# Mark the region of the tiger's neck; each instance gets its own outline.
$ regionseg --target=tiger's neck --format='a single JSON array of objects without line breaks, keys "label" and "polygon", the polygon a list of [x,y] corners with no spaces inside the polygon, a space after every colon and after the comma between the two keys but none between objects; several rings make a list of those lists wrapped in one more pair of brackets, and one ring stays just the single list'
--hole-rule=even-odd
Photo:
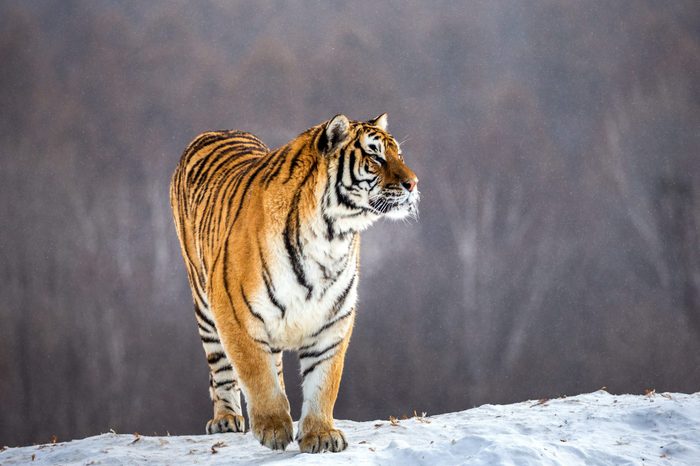
[{"label": "tiger's neck", "polygon": [[[336,280],[355,269],[358,263],[359,237],[355,229],[345,229],[333,210],[332,199],[329,195],[333,179],[332,166],[324,156],[309,149],[308,145],[303,148],[282,149],[291,155],[285,165],[290,168],[281,170],[290,174],[280,178],[279,188],[285,187],[286,195],[291,195],[284,213],[281,246],[289,259],[291,270],[297,282],[307,292],[305,300],[321,296]],[[269,192],[268,203],[275,204],[275,197],[281,196],[284,191],[277,190]],[[288,178],[290,183],[283,184]]]},{"label": "tiger's neck", "polygon": [[325,164],[326,173],[324,177],[326,181],[317,198],[318,212],[324,222],[326,229],[326,237],[331,240],[337,237],[343,238],[347,236],[353,236],[365,230],[380,217],[368,209],[360,207],[347,200],[340,187],[342,182],[344,163],[340,158],[333,163]]},{"label": "tiger's neck", "polygon": [[291,180],[296,180],[289,184],[295,185],[290,212],[292,216],[287,218],[287,224],[296,222],[308,225],[309,241],[349,241],[356,234],[365,230],[380,217],[369,209],[360,207],[349,200],[341,187],[343,172],[351,168],[342,156],[335,158],[326,156],[321,150],[323,132],[322,128],[318,127],[305,132],[293,141],[277,150],[275,155],[282,156],[286,161],[281,164],[277,181],[286,184]]}]

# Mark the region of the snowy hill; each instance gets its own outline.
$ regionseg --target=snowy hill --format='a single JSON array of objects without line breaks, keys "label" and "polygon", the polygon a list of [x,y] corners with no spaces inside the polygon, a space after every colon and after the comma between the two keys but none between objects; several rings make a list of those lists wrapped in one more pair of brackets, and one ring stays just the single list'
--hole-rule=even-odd
[{"label": "snowy hill", "polygon": [[549,464],[664,464],[700,464],[700,392],[691,395],[674,393],[614,396],[602,390],[594,393],[559,399],[532,401],[508,405],[487,405],[456,413],[404,420],[363,422],[337,421],[337,426],[344,430],[350,445],[343,453],[300,454],[295,443],[285,452],[273,452],[259,445],[250,434],[228,434],[192,436],[147,437],[128,434],[105,434],[71,442],[7,449],[0,453],[0,465],[31,464],[159,464],[326,464],[331,460],[335,464],[424,464],[433,465],[475,464],[484,465],[503,464],[532,465]]}]

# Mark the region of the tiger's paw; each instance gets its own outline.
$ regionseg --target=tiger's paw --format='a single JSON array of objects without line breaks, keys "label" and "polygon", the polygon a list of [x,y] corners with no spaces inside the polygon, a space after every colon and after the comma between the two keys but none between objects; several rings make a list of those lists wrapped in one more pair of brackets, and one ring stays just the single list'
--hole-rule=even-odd
[{"label": "tiger's paw", "polygon": [[285,450],[287,446],[292,440],[292,433],[293,431],[292,420],[288,412],[282,415],[270,416],[258,416],[253,418],[251,422],[251,430],[255,438],[263,445],[274,450]]},{"label": "tiger's paw", "polygon": [[298,441],[300,450],[303,453],[317,453],[325,451],[334,452],[340,452],[347,448],[348,444],[342,431],[337,429],[328,429],[328,430],[309,432],[300,437]]},{"label": "tiger's paw", "polygon": [[224,414],[226,415],[216,417],[208,421],[206,425],[206,430],[207,434],[212,434],[230,432],[245,432],[245,421],[243,416],[235,414]]}]

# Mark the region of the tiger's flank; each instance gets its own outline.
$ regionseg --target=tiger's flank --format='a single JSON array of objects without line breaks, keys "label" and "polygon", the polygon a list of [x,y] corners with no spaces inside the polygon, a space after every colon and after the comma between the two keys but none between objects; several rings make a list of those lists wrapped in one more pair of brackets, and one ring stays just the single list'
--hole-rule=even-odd
[{"label": "tiger's flank", "polygon": [[282,351],[298,351],[303,382],[303,407],[296,437],[301,452],[343,451],[348,445],[342,432],[334,428],[333,409],[337,396],[346,352],[354,322],[359,268],[360,232],[382,217],[397,219],[416,217],[419,198],[417,175],[405,164],[399,143],[387,132],[387,114],[365,122],[353,121],[342,114],[309,129],[273,152],[257,136],[241,131],[217,131],[202,133],[187,147],[172,178],[170,196],[177,231],[193,297],[196,320],[210,371],[210,394],[213,404],[213,418],[205,425],[208,433],[246,431],[241,405],[241,390],[246,398],[251,431],[260,443],[270,448],[284,450],[293,439],[293,426],[282,373]]}]

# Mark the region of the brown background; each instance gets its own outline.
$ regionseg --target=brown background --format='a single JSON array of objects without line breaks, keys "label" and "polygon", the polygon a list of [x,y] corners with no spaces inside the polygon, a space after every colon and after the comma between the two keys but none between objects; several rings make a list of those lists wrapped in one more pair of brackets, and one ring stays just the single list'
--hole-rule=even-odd
[{"label": "brown background", "polygon": [[[199,131],[234,127],[255,132],[273,147],[339,112],[360,120],[388,110],[390,127],[421,180],[422,199],[420,223],[381,223],[364,235],[359,314],[335,417],[361,420],[421,411],[433,414],[479,405],[591,391],[605,385],[610,391],[640,393],[646,388],[691,392],[700,390],[700,7],[697,1],[589,1],[358,2],[37,0],[0,2],[0,444],[15,445],[96,434],[112,428],[120,432],[201,433],[210,414],[206,368],[167,201],[167,183],[183,148]],[[287,363],[294,414],[300,410],[294,357]]]}]

